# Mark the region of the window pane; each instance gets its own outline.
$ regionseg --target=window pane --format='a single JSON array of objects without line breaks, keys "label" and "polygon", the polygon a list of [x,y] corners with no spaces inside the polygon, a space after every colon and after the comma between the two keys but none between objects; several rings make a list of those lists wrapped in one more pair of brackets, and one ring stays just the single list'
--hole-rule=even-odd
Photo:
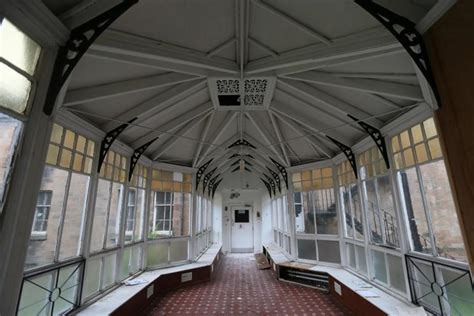
[{"label": "window pane", "polygon": [[380,209],[381,219],[383,224],[385,237],[385,243],[390,246],[395,247],[399,247],[398,223],[396,217],[393,198],[391,185],[390,180],[388,176],[377,177],[377,190],[379,198],[380,204]]},{"label": "window pane", "polygon": [[365,193],[366,197],[366,208],[367,212],[366,214],[368,218],[369,222],[370,230],[370,235],[371,241],[378,244],[383,243],[382,235],[382,231],[379,212],[378,207],[377,196],[375,186],[375,179],[364,182]]},{"label": "window pane", "polygon": [[[0,113],[0,182],[0,205],[3,204],[4,194],[9,178],[9,174],[13,157],[15,150],[20,134],[22,126],[21,122],[6,115]],[[0,209],[0,215],[1,213],[1,207]]]},{"label": "window pane", "polygon": [[[60,224],[63,208],[64,200],[66,192],[66,188],[65,183],[67,183],[68,173],[69,172],[52,167],[46,166],[44,170],[40,190],[52,192],[48,218],[47,231],[38,232],[32,231],[28,246],[27,257],[25,263],[25,270],[38,266],[53,263],[55,257],[58,231]],[[39,203],[45,203],[43,201]]]},{"label": "window pane", "polygon": [[450,307],[453,315],[472,315],[474,308],[474,293],[472,290],[472,286],[470,281],[469,274],[465,274],[462,278],[459,271],[456,271],[446,268],[441,270],[440,268],[444,282],[442,283],[447,284],[444,291],[446,291]]},{"label": "window pane", "polygon": [[319,261],[327,262],[332,263],[340,263],[341,261],[340,253],[339,242],[335,241],[319,240],[317,241],[318,247],[318,255]]},{"label": "window pane", "polygon": [[387,254],[388,268],[390,276],[390,286],[404,293],[406,290],[405,278],[403,264],[402,265],[402,260],[400,257],[389,254]]},{"label": "window pane", "polygon": [[362,211],[360,198],[359,191],[357,184],[352,184],[354,185],[350,185],[351,199],[351,206],[353,207],[354,221],[355,235],[356,239],[360,240],[364,240],[364,234],[363,215]]},{"label": "window pane", "polygon": [[[309,192],[301,192],[302,200],[302,212],[296,214],[296,227],[297,233],[315,234],[315,218],[313,206],[313,202],[311,199]],[[278,213],[278,218],[280,215]]]},{"label": "window pane", "polygon": [[414,251],[426,253],[432,253],[432,248],[429,231],[424,209],[420,186],[415,168],[411,168],[398,173],[398,180],[401,193],[402,192],[407,219],[411,237],[411,246]]},{"label": "window pane", "polygon": [[311,192],[313,196],[315,207],[317,230],[316,230],[318,234],[327,234],[338,235],[338,221],[334,191],[333,189],[326,189],[324,190],[318,190]]},{"label": "window pane", "polygon": [[49,300],[50,294],[49,290],[53,288],[54,276],[52,273],[48,273],[35,277],[29,278],[32,282],[24,282],[21,295],[20,303],[17,315],[21,316],[25,315],[37,315],[44,316],[49,315],[51,307]]},{"label": "window pane", "polygon": [[102,274],[103,272],[102,279],[102,289],[103,289],[109,286],[115,282],[115,278],[116,258],[116,254],[114,253],[103,258],[103,269]]},{"label": "window pane", "polygon": [[117,246],[120,233],[120,227],[122,207],[122,199],[123,185],[119,183],[113,182],[112,185],[112,190],[108,220],[107,235],[106,246],[107,248]]},{"label": "window pane", "polygon": [[365,248],[357,245],[355,246],[355,250],[357,261],[357,271],[362,274],[367,275],[367,263],[365,251]]},{"label": "window pane", "polygon": [[100,273],[102,260],[100,259],[92,259],[88,260],[86,266],[83,291],[84,291],[83,297],[86,298],[97,292],[99,290],[100,278]]},{"label": "window pane", "polygon": [[71,174],[70,187],[68,197],[67,206],[65,211],[63,228],[60,249],[59,257],[61,260],[67,258],[79,255],[80,248],[82,241],[83,219],[84,221],[89,185],[89,177],[85,175],[74,173]]},{"label": "window pane", "polygon": [[170,247],[170,262],[174,262],[187,260],[188,258],[188,240],[181,240],[177,241],[172,241]]},{"label": "window pane", "polygon": [[466,262],[467,260],[462,236],[457,218],[456,208],[454,204],[444,161],[440,160],[420,167],[423,183],[425,197],[431,216],[433,232],[439,256]]},{"label": "window pane", "polygon": [[146,191],[143,189],[138,189],[137,192],[137,202],[135,216],[135,224],[134,237],[134,241],[138,241],[143,239],[143,229],[144,223],[145,205],[146,201],[145,197]]},{"label": "window pane", "polygon": [[4,58],[19,68],[25,71],[31,75],[33,75],[38,59],[41,47],[8,21],[9,20],[4,19],[1,23],[0,28],[0,56]]},{"label": "window pane", "polygon": [[298,254],[298,258],[302,259],[315,260],[316,260],[316,249],[315,240],[307,240],[299,239],[297,240]]},{"label": "window pane", "polygon": [[0,62],[0,105],[22,114],[25,112],[31,89],[31,82],[26,78],[21,75],[11,68],[4,64],[5,63]]},{"label": "window pane", "polygon": [[345,236],[351,238],[355,237],[354,236],[353,221],[353,217],[351,205],[350,200],[350,194],[348,188],[344,187],[340,187],[340,194],[342,201],[341,205],[342,205],[344,211],[345,225],[344,224],[345,230]]},{"label": "window pane", "polygon": [[355,249],[353,244],[348,243],[346,246],[347,258],[348,264],[351,268],[356,269],[356,264]]},{"label": "window pane", "polygon": [[110,196],[110,182],[99,178],[97,188],[97,193],[94,212],[92,232],[91,239],[90,248],[91,252],[101,250],[103,249],[104,238],[106,226],[108,208],[108,204]]},{"label": "window pane", "polygon": [[387,284],[388,282],[387,277],[387,273],[385,263],[385,257],[384,253],[378,251],[372,250],[372,262],[374,269],[374,278],[382,282]]},{"label": "window pane", "polygon": [[153,243],[149,243],[148,245],[147,262],[147,266],[150,267],[162,265],[168,263],[168,243],[160,242],[157,242]]}]

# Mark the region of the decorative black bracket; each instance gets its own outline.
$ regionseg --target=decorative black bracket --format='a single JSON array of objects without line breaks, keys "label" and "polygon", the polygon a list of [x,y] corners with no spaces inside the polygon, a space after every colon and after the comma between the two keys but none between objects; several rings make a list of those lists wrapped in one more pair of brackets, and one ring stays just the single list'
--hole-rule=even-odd
[{"label": "decorative black bracket", "polygon": [[218,174],[211,179],[209,180],[207,188],[208,190],[208,194],[211,195],[212,193],[213,188],[216,181],[219,177],[221,175],[220,173]]},{"label": "decorative black bracket", "polygon": [[128,126],[130,124],[137,119],[136,117],[125,123],[124,123],[112,130],[108,132],[101,143],[101,145],[99,157],[99,162],[97,170],[99,174],[104,160],[111,146],[116,139]]},{"label": "decorative black bracket", "polygon": [[264,173],[262,173],[267,180],[267,181],[269,184],[273,192],[274,197],[276,194],[276,186],[274,181],[271,177]]},{"label": "decorative black bracket", "polygon": [[211,178],[213,174],[214,174],[217,169],[217,167],[216,167],[210,171],[204,176],[203,183],[203,194],[204,194],[209,181],[210,181]]},{"label": "decorative black bracket", "polygon": [[262,178],[260,178],[260,179],[264,184],[268,191],[270,198],[272,197],[272,192],[270,184]]},{"label": "decorative black bracket", "polygon": [[64,84],[79,61],[93,43],[112,23],[132,6],[138,2],[138,0],[123,0],[121,3],[83,24],[77,27],[71,31],[70,36],[65,46],[61,47],[58,51],[49,87],[43,112],[47,115],[51,115],[53,111],[57,96]]},{"label": "decorative black bracket", "polygon": [[277,168],[278,170],[281,174],[285,182],[285,184],[287,189],[289,188],[288,183],[288,177],[286,169],[284,166],[280,164],[272,158],[270,156],[270,159]]},{"label": "decorative black bracket", "polygon": [[227,147],[230,148],[238,146],[244,146],[249,147],[255,149],[257,148],[249,142],[245,140],[241,139],[239,139],[229,146]]},{"label": "decorative black bracket", "polygon": [[153,142],[157,140],[160,137],[157,137],[153,139],[140,147],[134,150],[134,152],[132,155],[130,162],[130,167],[128,180],[131,181],[133,173],[134,170],[138,161],[141,156]]},{"label": "decorative black bracket", "polygon": [[214,198],[215,193],[218,187],[223,180],[224,179],[221,179],[217,181],[214,185],[212,190],[212,194],[211,198]]},{"label": "decorative black bracket", "polygon": [[388,153],[386,146],[385,140],[380,131],[376,128],[362,121],[351,115],[347,115],[355,121],[368,133],[375,143],[383,157],[387,168],[388,170],[390,167]]},{"label": "decorative black bracket", "polygon": [[439,104],[439,95],[434,78],[431,67],[426,47],[424,43],[422,35],[417,31],[415,23],[404,17],[399,15],[376,3],[371,0],[355,0],[353,1],[364,9],[381,23],[385,28],[389,30],[392,34],[402,45],[425,77],[431,87],[436,98]]},{"label": "decorative black bracket", "polygon": [[326,135],[327,138],[331,140],[334,144],[340,148],[347,158],[353,170],[356,180],[358,177],[358,175],[355,156],[351,148],[348,146],[338,141],[331,137]]},{"label": "decorative black bracket", "polygon": [[201,178],[202,178],[205,171],[210,164],[213,160],[215,158],[211,158],[210,160],[200,167],[199,168],[196,174],[196,189],[197,191]]},{"label": "decorative black bracket", "polygon": [[279,193],[283,192],[281,190],[281,183],[279,175],[268,167],[267,168],[269,172],[270,172],[274,179],[279,192]]}]

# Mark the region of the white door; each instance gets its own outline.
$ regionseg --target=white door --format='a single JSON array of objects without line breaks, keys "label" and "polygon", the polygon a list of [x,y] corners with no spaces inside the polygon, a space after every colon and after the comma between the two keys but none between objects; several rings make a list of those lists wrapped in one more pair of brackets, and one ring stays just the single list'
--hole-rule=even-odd
[{"label": "white door", "polygon": [[254,253],[253,238],[253,230],[252,211],[252,207],[240,206],[233,206],[232,209],[232,216],[231,239],[231,252],[237,252],[242,253],[249,252]]}]

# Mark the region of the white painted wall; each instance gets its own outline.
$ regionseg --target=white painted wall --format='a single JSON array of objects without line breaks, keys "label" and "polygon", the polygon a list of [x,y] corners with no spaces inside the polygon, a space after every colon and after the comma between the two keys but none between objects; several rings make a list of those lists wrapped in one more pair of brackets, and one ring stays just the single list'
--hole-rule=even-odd
[{"label": "white painted wall", "polygon": [[214,243],[222,243],[222,215],[223,211],[222,206],[223,208],[222,199],[222,195],[220,192],[216,192],[213,202],[213,239],[212,239]]},{"label": "white painted wall", "polygon": [[262,238],[261,236],[262,243],[268,243],[273,241],[272,223],[271,220],[271,200],[269,195],[265,192],[262,197],[262,234],[261,232]]}]

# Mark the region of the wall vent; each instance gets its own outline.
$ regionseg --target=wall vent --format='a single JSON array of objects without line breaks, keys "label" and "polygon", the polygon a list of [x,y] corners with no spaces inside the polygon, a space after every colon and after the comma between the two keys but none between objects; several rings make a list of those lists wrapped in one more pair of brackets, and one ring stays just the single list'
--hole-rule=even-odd
[{"label": "wall vent", "polygon": [[261,110],[266,109],[269,107],[273,94],[275,83],[275,77],[258,77],[244,78],[243,80],[236,78],[215,77],[208,80],[211,98],[216,109],[225,110],[239,110],[243,109],[250,110]]}]

